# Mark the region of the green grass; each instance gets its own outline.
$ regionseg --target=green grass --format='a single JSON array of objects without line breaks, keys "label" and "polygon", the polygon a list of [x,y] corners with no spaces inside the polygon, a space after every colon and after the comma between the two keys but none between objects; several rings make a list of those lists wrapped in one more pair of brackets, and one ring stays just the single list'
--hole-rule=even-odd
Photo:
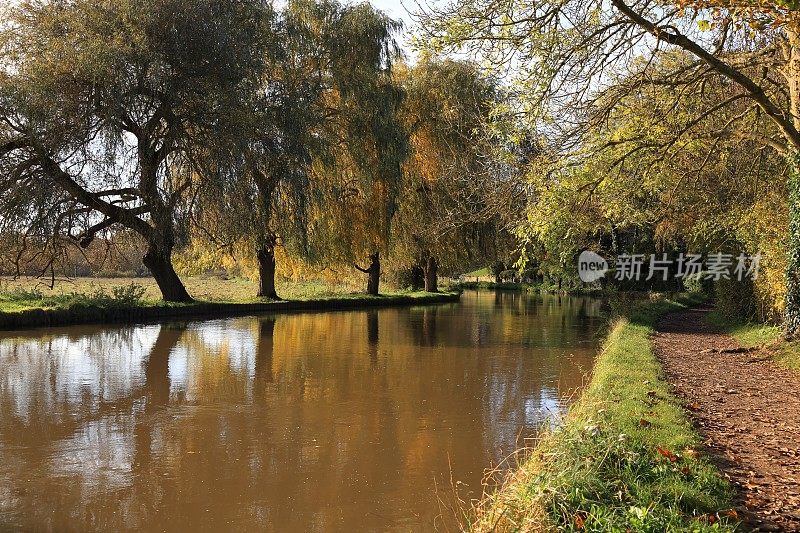
[{"label": "green grass", "polygon": [[[32,309],[67,309],[90,305],[103,307],[121,304],[133,304],[150,307],[176,305],[163,302],[153,278],[78,278],[58,280],[53,288],[41,280],[29,278],[14,280],[0,277],[0,312],[17,312]],[[239,278],[227,279],[197,276],[185,278],[184,282],[190,294],[199,302],[228,303],[259,303],[269,301],[255,297],[258,289],[256,282]],[[319,282],[282,282],[277,285],[279,296],[290,301],[302,301],[340,299],[368,299],[375,298],[363,293],[363,287],[350,283],[330,284]],[[381,296],[405,296],[423,299],[429,293],[400,291],[388,288],[382,291]],[[141,287],[140,298],[129,298],[131,287]],[[115,293],[124,297],[114,298]]]},{"label": "green grass", "polygon": [[486,267],[482,268],[466,274],[463,275],[466,277],[476,277],[491,276],[492,274],[491,270],[489,267]]},{"label": "green grass", "polygon": [[768,344],[774,342],[780,338],[782,333],[780,327],[773,325],[739,321],[727,316],[717,309],[709,313],[707,319],[708,323],[715,327],[720,331],[732,336],[744,347],[748,348]]},{"label": "green grass", "polygon": [[[28,278],[13,280],[9,278],[0,278],[0,310],[6,311],[24,308],[46,308],[61,307],[66,304],[72,295],[112,294],[115,290],[139,284],[144,290],[142,301],[156,306],[160,300],[160,293],[153,278],[76,278],[56,280],[54,287],[50,287],[47,280]],[[183,278],[184,283],[191,296],[199,301],[235,303],[250,303],[262,301],[255,296],[258,290],[257,283],[247,279],[237,278],[224,279],[218,277],[195,276]],[[285,299],[294,300],[306,300],[348,296],[354,296],[363,291],[363,286],[350,283],[296,282],[279,282],[277,286],[278,293]],[[396,291],[387,291],[386,294],[400,294]]]},{"label": "green grass", "polygon": [[[171,303],[157,299],[157,289],[153,280],[126,278],[105,279],[95,278],[84,278],[63,283],[53,288],[33,284],[32,280],[18,281],[0,280],[0,328],[11,329],[57,325],[157,320],[181,317],[206,317],[268,312],[329,310],[398,305],[430,304],[457,301],[459,293],[454,291],[437,293],[399,291],[383,291],[379,297],[357,292],[345,292],[345,286],[333,286],[309,283],[282,286],[280,294],[287,299],[274,301],[254,297],[255,284],[243,280],[199,279],[188,278],[186,284],[197,300],[186,303]],[[205,288],[204,297],[198,297],[198,285]]]},{"label": "green grass", "polygon": [[778,365],[797,371],[800,371],[800,341],[793,341],[789,342],[783,341],[770,346],[770,352],[773,359]]},{"label": "green grass", "polygon": [[7,313],[21,312],[32,309],[69,309],[92,306],[97,307],[120,307],[134,305],[156,305],[156,302],[150,302],[142,299],[144,289],[135,285],[130,285],[126,287],[115,287],[114,292],[110,293],[96,289],[89,293],[81,293],[75,292],[44,295],[40,290],[25,290],[19,289],[0,293],[0,311]]},{"label": "green grass", "polygon": [[763,346],[778,365],[794,370],[800,370],[800,340],[787,341],[782,336],[782,331],[779,326],[757,323],[745,322],[728,317],[718,310],[713,310],[708,317],[708,322],[723,332],[735,338],[742,346],[747,348]]},{"label": "green grass", "polygon": [[707,459],[696,452],[702,442],[687,418],[684,408],[674,396],[653,353],[650,339],[657,318],[692,302],[664,300],[637,305],[627,305],[627,316],[616,321],[597,361],[590,383],[558,429],[546,434],[531,455],[510,478],[508,483],[478,509],[473,531],[543,531],[555,528],[564,531],[623,531],[650,532],[679,531],[733,531],[736,523],[726,511],[732,507],[732,490]]}]

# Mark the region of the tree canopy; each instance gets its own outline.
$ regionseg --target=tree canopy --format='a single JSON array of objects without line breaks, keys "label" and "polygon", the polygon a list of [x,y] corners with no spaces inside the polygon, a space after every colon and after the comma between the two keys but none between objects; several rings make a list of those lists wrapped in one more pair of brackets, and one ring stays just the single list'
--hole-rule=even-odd
[{"label": "tree canopy", "polygon": [[[526,238],[538,239],[562,223],[556,234],[568,234],[576,226],[565,217],[543,222],[536,208],[559,209],[555,191],[575,190],[573,196],[581,196],[577,220],[592,218],[585,206],[599,206],[612,219],[639,217],[653,223],[653,215],[646,206],[656,199],[675,205],[675,191],[717,172],[738,177],[725,186],[747,190],[746,181],[732,170],[745,162],[734,163],[736,147],[748,147],[780,174],[782,165],[775,158],[783,158],[786,166],[788,206],[785,261],[776,257],[773,267],[785,262],[785,321],[788,333],[794,333],[800,323],[800,228],[798,213],[797,151],[800,146],[800,38],[800,19],[794,2],[658,2],[649,0],[597,2],[565,1],[528,3],[511,0],[458,0],[419,15],[426,32],[423,45],[438,52],[454,51],[480,57],[513,88],[517,110],[548,143],[547,155],[533,168],[541,201],[535,201]],[[673,188],[659,191],[665,175],[678,175]],[[612,189],[624,193],[617,198],[599,196]],[[709,195],[696,196],[699,206]],[[573,185],[567,185],[562,176],[568,175]]]},{"label": "tree canopy", "polygon": [[47,240],[54,246],[67,239],[88,244],[97,233],[119,224],[141,235],[149,245],[143,263],[151,270],[167,300],[186,300],[190,298],[171,266],[171,252],[181,237],[190,193],[197,184],[199,163],[208,144],[224,127],[225,120],[263,68],[261,46],[265,27],[272,15],[270,7],[260,2],[183,1],[107,2],[84,0],[73,2],[36,2],[8,8],[8,21],[0,36],[2,50],[0,88],[0,186],[3,192],[4,229]]}]

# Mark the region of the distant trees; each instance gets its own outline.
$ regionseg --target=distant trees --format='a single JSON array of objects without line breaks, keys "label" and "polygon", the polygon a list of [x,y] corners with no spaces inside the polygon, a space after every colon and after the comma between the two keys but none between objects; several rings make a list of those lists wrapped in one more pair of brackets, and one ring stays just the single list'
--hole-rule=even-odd
[{"label": "distant trees", "polygon": [[[454,50],[480,57],[499,72],[510,72],[524,114],[547,139],[552,153],[570,168],[587,156],[598,154],[597,148],[619,152],[605,177],[613,177],[629,158],[656,151],[655,162],[666,159],[673,148],[691,146],[698,129],[711,122],[722,126],[714,132],[716,141],[736,140],[768,148],[783,157],[789,169],[787,177],[788,216],[785,321],[787,333],[794,334],[800,330],[800,174],[797,154],[800,149],[800,12],[796,1],[778,0],[773,2],[610,0],[572,0],[530,3],[513,0],[469,0],[456,2],[421,16],[431,48],[437,51]],[[659,87],[666,89],[652,103],[661,118],[674,115],[679,126],[664,134],[657,145],[641,142],[640,131],[617,130],[618,135],[593,145],[591,152],[586,151],[587,136],[603,126],[617,109],[624,108],[631,95],[646,94]],[[755,116],[765,117],[772,127],[750,128]],[[722,98],[708,98],[708,87],[723,86]],[[599,183],[583,191],[591,195]],[[707,153],[713,155],[714,142],[709,144]]]},{"label": "distant trees", "polygon": [[[583,249],[592,249],[607,257],[623,253],[664,253],[734,251],[762,252],[761,272],[755,288],[762,318],[779,318],[783,293],[783,239],[779,230],[789,220],[785,198],[785,164],[782,157],[768,146],[750,139],[719,138],[731,116],[718,114],[693,127],[693,134],[675,142],[675,132],[684,128],[698,106],[712,106],[728,97],[727,85],[708,79],[704,95],[687,95],[682,102],[687,112],[664,113],[664,106],[669,105],[672,88],[655,85],[625,95],[604,121],[585,132],[584,155],[571,166],[556,167],[560,159],[554,156],[550,163],[541,162],[530,174],[533,193],[524,233],[546,261],[543,268],[556,270],[563,259],[573,269],[575,256]],[[764,116],[753,113],[745,122],[752,134],[771,135],[775,127]],[[674,63],[691,60],[683,53],[675,53],[655,59],[652,69],[671,68]],[[748,109],[746,100],[730,108],[736,115]],[[617,139],[638,139],[608,147]]]}]

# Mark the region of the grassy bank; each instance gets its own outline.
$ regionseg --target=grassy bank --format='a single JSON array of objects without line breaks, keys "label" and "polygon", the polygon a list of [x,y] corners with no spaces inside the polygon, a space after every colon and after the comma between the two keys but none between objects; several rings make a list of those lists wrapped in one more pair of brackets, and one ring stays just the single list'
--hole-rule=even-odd
[{"label": "grassy bank", "polygon": [[[443,303],[458,301],[460,293],[390,292],[377,297],[359,293],[347,293],[339,291],[308,290],[308,284],[282,293],[291,294],[294,298],[278,301],[263,300],[231,290],[226,280],[216,280],[218,284],[213,297],[183,304],[168,303],[153,298],[151,288],[138,282],[153,283],[149,280],[118,279],[81,279],[53,289],[40,286],[27,286],[22,282],[13,282],[18,285],[10,289],[11,282],[6,279],[0,291],[0,329],[12,329],[73,324],[145,321],[179,317],[186,318],[202,318],[276,312],[331,310]],[[237,284],[244,284],[239,280],[233,280]]]},{"label": "grassy bank", "polygon": [[750,348],[774,342],[781,338],[781,330],[778,326],[766,324],[746,322],[725,315],[718,308],[708,314],[707,321],[718,330],[734,337],[744,347]]},{"label": "grassy bank", "polygon": [[793,370],[800,370],[800,340],[787,341],[783,338],[781,328],[774,325],[741,321],[727,316],[718,310],[716,310],[709,314],[708,321],[719,330],[732,336],[745,348],[763,347],[777,364]]},{"label": "grassy bank", "polygon": [[697,452],[700,441],[679,401],[672,394],[652,349],[650,337],[657,318],[692,302],[662,300],[627,306],[626,317],[617,319],[598,359],[590,383],[558,429],[547,433],[502,488],[479,507],[471,527],[473,531],[544,531],[556,528],[567,531],[625,531],[648,532],[679,531],[733,531],[734,515],[726,512],[731,507],[732,490],[707,460]]},{"label": "grassy bank", "polygon": [[501,283],[481,281],[482,282],[462,282],[458,284],[458,287],[464,290],[474,290],[478,289],[497,290],[533,291],[537,291],[538,287],[534,285],[524,283],[502,282]]}]

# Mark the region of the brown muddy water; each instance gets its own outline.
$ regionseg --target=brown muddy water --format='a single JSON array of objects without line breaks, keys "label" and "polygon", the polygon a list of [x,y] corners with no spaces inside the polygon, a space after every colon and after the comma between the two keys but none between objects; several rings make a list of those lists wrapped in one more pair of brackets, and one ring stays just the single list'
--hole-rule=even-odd
[{"label": "brown muddy water", "polygon": [[455,529],[454,495],[466,501],[480,496],[485,469],[497,464],[551,417],[558,415],[592,366],[602,321],[598,299],[532,295],[514,292],[466,292],[460,304],[378,310],[296,314],[121,327],[83,326],[0,333],[0,530],[69,531],[271,531],[280,532],[427,531]]}]

